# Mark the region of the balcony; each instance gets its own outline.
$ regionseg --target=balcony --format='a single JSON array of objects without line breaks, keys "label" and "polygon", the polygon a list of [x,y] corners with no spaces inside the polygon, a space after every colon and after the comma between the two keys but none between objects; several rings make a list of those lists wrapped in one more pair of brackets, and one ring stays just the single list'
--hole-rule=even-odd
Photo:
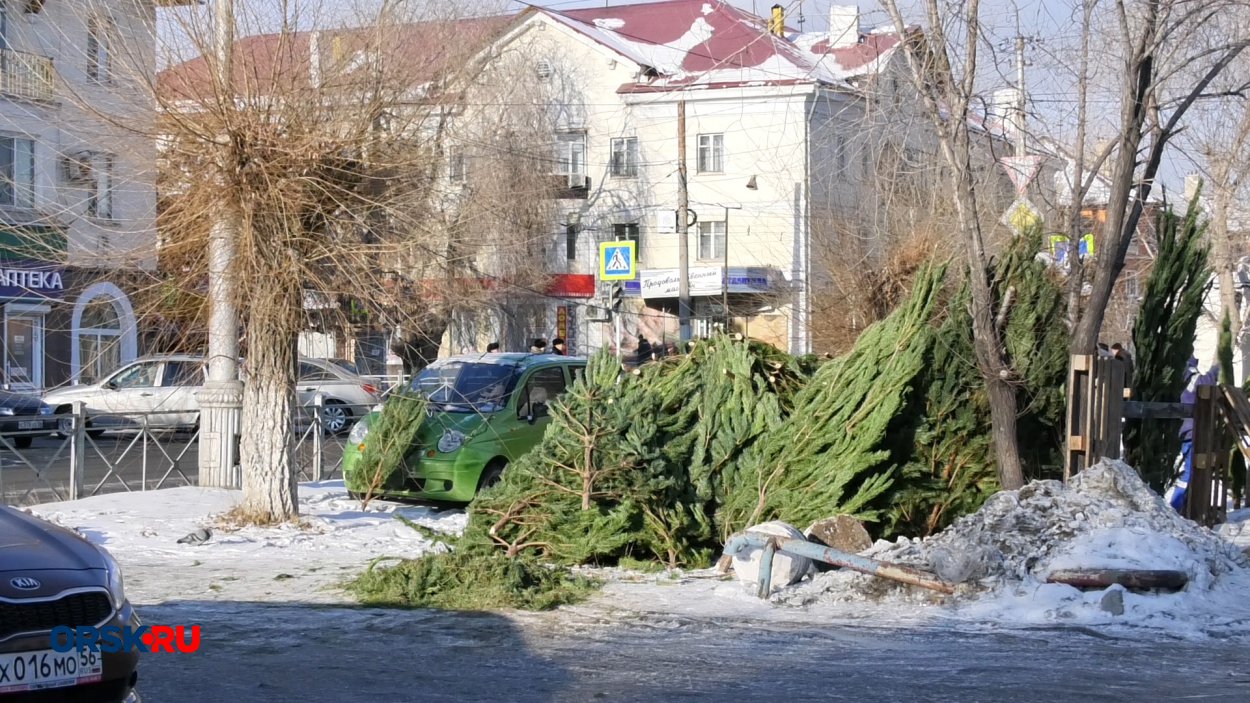
[{"label": "balcony", "polygon": [[54,70],[52,60],[43,56],[7,49],[0,49],[0,94],[11,97],[36,101],[51,102],[54,98]]}]

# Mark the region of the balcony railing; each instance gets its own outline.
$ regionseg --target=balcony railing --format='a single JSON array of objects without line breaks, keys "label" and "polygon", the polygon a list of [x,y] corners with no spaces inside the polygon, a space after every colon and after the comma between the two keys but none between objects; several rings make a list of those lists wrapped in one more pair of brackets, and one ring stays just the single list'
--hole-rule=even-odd
[{"label": "balcony railing", "polygon": [[0,49],[0,93],[9,96],[40,101],[52,101],[54,97],[54,70],[52,60],[43,56],[7,49]]}]

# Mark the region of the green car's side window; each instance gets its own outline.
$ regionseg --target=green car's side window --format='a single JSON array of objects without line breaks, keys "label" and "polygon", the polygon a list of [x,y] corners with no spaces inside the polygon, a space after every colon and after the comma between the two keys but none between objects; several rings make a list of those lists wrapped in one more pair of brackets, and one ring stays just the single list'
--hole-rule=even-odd
[{"label": "green car's side window", "polygon": [[585,365],[574,365],[568,367],[570,378],[570,386],[574,384],[579,380],[583,378],[585,374]]},{"label": "green car's side window", "polygon": [[525,385],[524,393],[518,400],[518,417],[541,417],[546,415],[549,402],[564,392],[566,385],[565,373],[563,367],[556,366],[536,370],[530,376]]}]

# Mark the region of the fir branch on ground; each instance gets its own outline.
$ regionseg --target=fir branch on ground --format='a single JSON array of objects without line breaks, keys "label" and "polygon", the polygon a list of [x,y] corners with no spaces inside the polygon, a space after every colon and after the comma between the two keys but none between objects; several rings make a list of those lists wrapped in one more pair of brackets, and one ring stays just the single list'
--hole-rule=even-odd
[{"label": "fir branch on ground", "polygon": [[594,594],[602,584],[596,580],[574,574],[567,568],[547,565],[530,556],[509,558],[498,552],[471,553],[457,551],[430,555],[385,566],[380,562],[375,563],[347,586],[366,605],[387,607],[436,608],[455,610],[497,610],[501,609],[546,610],[562,605],[580,602]]}]

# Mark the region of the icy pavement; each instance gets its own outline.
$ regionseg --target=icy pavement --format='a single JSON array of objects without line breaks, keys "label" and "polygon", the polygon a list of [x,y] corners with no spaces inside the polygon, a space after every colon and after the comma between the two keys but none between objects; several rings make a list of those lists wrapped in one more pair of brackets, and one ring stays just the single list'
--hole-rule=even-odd
[{"label": "icy pavement", "polygon": [[201,651],[194,655],[149,655],[141,663],[139,687],[144,703],[215,703],[234,700],[273,703],[377,703],[381,701],[545,703],[599,701],[633,702],[752,701],[891,703],[914,700],[929,703],[1027,703],[1203,700],[1212,703],[1243,703],[1250,698],[1250,675],[1245,668],[1245,650],[1221,641],[1138,642],[1072,629],[967,634],[929,628],[881,629],[865,623],[854,626],[803,625],[681,617],[604,618],[598,611],[525,614],[470,613],[212,602],[147,607],[143,612],[150,622],[202,622],[204,630]]},{"label": "icy pavement", "polygon": [[[461,510],[444,511],[374,500],[365,511],[358,500],[349,499],[340,480],[299,485],[301,522],[271,527],[230,528],[218,519],[240,501],[241,491],[187,487],[96,496],[72,502],[41,504],[30,509],[35,514],[81,533],[90,540],[107,548],[122,565],[128,597],[138,605],[185,599],[205,600],[343,603],[353,600],[337,586],[364,568],[376,556],[418,557],[438,547],[395,516],[400,516],[438,532],[462,532],[467,518]],[[179,539],[206,527],[212,535],[202,544],[180,544]]]}]

